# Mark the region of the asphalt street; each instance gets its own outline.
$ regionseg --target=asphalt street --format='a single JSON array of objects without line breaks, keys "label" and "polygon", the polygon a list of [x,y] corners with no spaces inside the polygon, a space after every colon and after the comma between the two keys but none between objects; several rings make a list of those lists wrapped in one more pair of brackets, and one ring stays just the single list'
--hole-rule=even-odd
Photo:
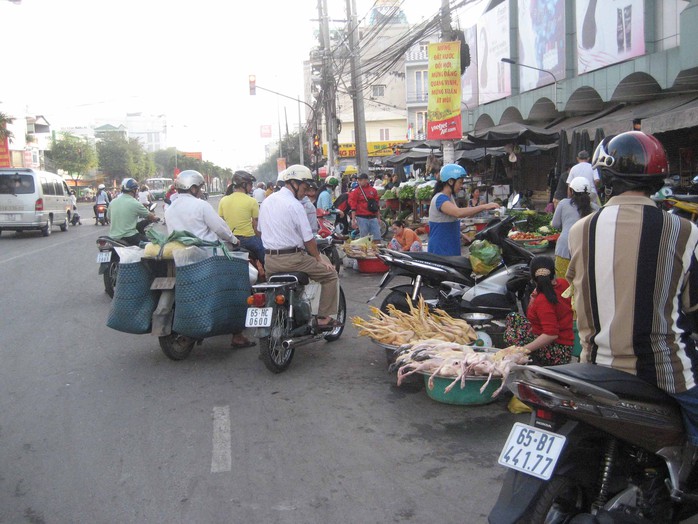
[{"label": "asphalt street", "polygon": [[[380,523],[409,522],[470,523],[485,522],[505,473],[496,460],[513,423],[528,417],[507,412],[507,395],[485,406],[454,406],[433,402],[419,386],[396,387],[394,374],[388,373],[384,351],[347,326],[339,342],[320,342],[299,348],[290,369],[280,375],[271,374],[257,357],[257,348],[231,350],[229,335],[207,339],[185,361],[175,362],[164,357],[154,336],[117,333],[104,325],[111,305],[97,271],[95,238],[108,231],[90,221],[91,205],[80,204],[83,224],[44,238],[38,233],[0,234],[0,353],[4,362],[0,370],[0,523]],[[343,269],[341,280],[347,299],[349,317],[368,315],[368,300],[381,276]]]}]

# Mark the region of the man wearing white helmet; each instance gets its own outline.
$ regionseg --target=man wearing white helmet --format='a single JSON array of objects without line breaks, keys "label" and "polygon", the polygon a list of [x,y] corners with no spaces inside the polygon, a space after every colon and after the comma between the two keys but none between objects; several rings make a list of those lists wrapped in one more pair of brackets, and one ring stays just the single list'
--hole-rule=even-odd
[{"label": "man wearing white helmet", "polygon": [[[175,184],[178,195],[176,199],[171,199],[171,203],[165,212],[165,217],[168,235],[175,231],[188,231],[202,240],[214,242],[219,241],[228,241],[236,247],[239,243],[224,219],[220,217],[208,202],[200,199],[205,181],[202,175],[194,170],[185,170],[178,175]],[[242,348],[254,346],[256,344],[244,336],[241,331],[232,335],[231,347]]]},{"label": "man wearing white helmet", "polygon": [[99,184],[97,193],[95,197],[95,203],[93,207],[95,218],[97,220],[97,205],[104,205],[108,206],[111,200],[105,188],[105,184]]},{"label": "man wearing white helmet", "polygon": [[158,220],[156,216],[137,200],[137,193],[140,185],[132,178],[127,178],[122,181],[120,198],[116,198],[107,209],[107,216],[110,222],[110,236],[123,241],[131,245],[137,245],[148,240],[144,233],[144,229],[147,224]]},{"label": "man wearing white helmet", "polygon": [[199,198],[202,192],[202,188],[205,183],[203,176],[195,170],[185,170],[180,173],[175,182],[178,196],[165,211],[165,219],[169,235],[174,231],[187,231],[206,241],[227,241],[237,246],[238,241],[225,221],[220,217],[209,203]]},{"label": "man wearing white helmet", "polygon": [[315,327],[320,331],[331,330],[341,325],[333,316],[337,315],[338,299],[337,273],[329,260],[320,254],[304,208],[301,202],[312,179],[311,171],[303,165],[292,165],[285,171],[285,185],[278,191],[268,196],[261,205],[258,224],[265,250],[265,268],[268,274],[292,271],[304,272],[313,280],[321,284],[320,302]]}]

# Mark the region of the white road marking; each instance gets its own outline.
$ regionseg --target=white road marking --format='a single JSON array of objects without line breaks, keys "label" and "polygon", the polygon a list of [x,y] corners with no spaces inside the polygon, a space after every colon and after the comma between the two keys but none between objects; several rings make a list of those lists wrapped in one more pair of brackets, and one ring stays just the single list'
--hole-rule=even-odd
[{"label": "white road marking", "polygon": [[[66,244],[72,242],[74,238],[70,238],[63,241],[50,244],[40,248],[30,251],[26,251],[18,255],[2,260],[0,260],[0,265],[20,258],[26,257],[30,257],[35,254],[49,249],[54,249],[58,246]],[[77,235],[80,238],[88,236],[94,236],[96,242],[97,234],[95,237],[94,232],[90,232]],[[105,233],[108,234],[108,227]],[[75,235],[71,235],[71,237],[77,236]],[[76,227],[75,225],[70,227]]]},{"label": "white road marking", "polygon": [[213,407],[213,427],[212,452],[211,473],[230,471],[232,467],[231,442],[230,409],[228,406]]}]

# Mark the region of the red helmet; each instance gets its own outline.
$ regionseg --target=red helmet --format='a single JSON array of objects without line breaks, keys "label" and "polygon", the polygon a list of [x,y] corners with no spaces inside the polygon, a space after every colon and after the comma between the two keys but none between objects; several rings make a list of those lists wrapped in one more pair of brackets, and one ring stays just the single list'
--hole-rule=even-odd
[{"label": "red helmet", "polygon": [[606,137],[596,149],[592,161],[592,167],[597,168],[603,173],[640,183],[666,177],[668,172],[668,164],[665,151],[662,145],[654,136],[646,134],[640,131],[628,131],[613,137]]}]

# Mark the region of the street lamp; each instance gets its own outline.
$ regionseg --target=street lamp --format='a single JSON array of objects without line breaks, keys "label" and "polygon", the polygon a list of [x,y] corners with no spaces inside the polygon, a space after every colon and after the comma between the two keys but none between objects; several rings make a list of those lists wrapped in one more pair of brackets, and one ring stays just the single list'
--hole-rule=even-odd
[{"label": "street lamp", "polygon": [[557,93],[558,89],[558,81],[555,75],[551,71],[520,63],[513,59],[504,57],[506,58],[501,58],[501,62],[506,63],[512,65],[517,65],[521,67],[527,68],[543,72],[551,75],[554,81],[554,103],[556,111],[558,110],[558,97]]}]

